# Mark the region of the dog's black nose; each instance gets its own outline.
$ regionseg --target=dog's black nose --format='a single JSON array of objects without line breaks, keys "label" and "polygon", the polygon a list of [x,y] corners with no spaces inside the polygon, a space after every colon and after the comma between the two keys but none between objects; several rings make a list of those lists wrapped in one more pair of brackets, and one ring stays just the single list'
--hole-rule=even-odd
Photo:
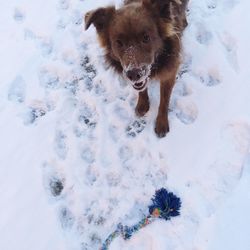
[{"label": "dog's black nose", "polygon": [[142,76],[141,71],[140,69],[134,68],[136,69],[128,70],[126,73],[127,76],[131,81],[136,82],[139,80],[140,80],[141,76]]}]

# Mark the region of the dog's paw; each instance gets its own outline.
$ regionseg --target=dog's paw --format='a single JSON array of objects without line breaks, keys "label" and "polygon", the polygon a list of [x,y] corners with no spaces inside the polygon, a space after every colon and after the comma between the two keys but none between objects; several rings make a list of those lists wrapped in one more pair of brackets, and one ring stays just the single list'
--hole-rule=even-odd
[{"label": "dog's paw", "polygon": [[167,117],[163,116],[165,117],[157,117],[157,118],[155,126],[155,132],[159,138],[162,138],[166,136],[166,135],[169,131],[169,125],[167,119]]},{"label": "dog's paw", "polygon": [[135,112],[138,117],[141,117],[145,115],[148,111],[150,106],[149,102],[141,103],[142,102],[138,103],[135,109]]}]

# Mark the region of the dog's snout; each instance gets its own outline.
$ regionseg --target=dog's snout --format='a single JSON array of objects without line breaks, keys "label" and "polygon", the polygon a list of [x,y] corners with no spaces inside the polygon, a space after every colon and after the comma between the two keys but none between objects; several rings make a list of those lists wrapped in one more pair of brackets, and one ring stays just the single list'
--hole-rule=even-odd
[{"label": "dog's snout", "polygon": [[131,81],[136,82],[142,77],[142,74],[141,69],[140,69],[134,68],[136,69],[128,70],[126,73],[127,76]]}]

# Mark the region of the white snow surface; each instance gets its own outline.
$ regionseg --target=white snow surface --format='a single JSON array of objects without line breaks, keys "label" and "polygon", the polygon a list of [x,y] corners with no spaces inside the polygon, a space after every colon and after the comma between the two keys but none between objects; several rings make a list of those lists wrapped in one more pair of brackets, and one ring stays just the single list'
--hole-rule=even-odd
[{"label": "white snow surface", "polygon": [[[138,119],[134,112],[137,96],[132,88],[110,70],[105,68],[102,51],[99,46],[94,28],[84,31],[83,15],[89,10],[113,3],[109,1],[73,0],[1,1],[0,30],[1,43],[0,50],[0,199],[0,250],[80,250],[99,249],[103,241],[116,227],[119,222],[132,226],[148,213],[147,209],[154,191],[164,186],[182,199],[181,215],[169,221],[159,220],[138,232],[128,242],[118,237],[111,245],[110,250],[223,250],[250,250],[250,244],[250,96],[250,50],[249,15],[250,3],[246,0],[191,0],[189,4],[188,19],[189,24],[183,37],[183,61],[171,100],[169,117],[170,121],[170,132],[164,139],[158,139],[153,131],[159,100],[159,83],[153,82],[149,87],[151,105],[150,110],[144,118]],[[115,1],[116,6],[120,5],[122,1]]]}]

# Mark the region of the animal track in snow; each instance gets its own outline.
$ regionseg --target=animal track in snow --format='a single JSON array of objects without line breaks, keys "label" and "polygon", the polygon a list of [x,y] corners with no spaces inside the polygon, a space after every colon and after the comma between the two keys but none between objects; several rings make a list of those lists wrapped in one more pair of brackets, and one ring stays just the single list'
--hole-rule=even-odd
[{"label": "animal track in snow", "polygon": [[130,137],[135,137],[143,131],[146,125],[146,121],[142,119],[138,119],[140,120],[136,120],[131,123],[126,129],[126,134]]},{"label": "animal track in snow", "polygon": [[38,47],[39,47],[41,51],[43,56],[47,56],[51,54],[53,51],[53,43],[51,39],[49,38],[39,38],[37,41]]},{"label": "animal track in snow", "polygon": [[11,101],[18,103],[23,103],[25,100],[26,84],[22,76],[18,75],[10,85],[8,92],[8,100]]},{"label": "animal track in snow", "polygon": [[25,125],[29,125],[35,123],[37,120],[46,115],[47,112],[51,110],[51,108],[50,103],[45,103],[43,102],[38,100],[34,100],[26,109],[26,111],[23,116]]},{"label": "animal track in snow", "polygon": [[190,55],[186,55],[185,54],[184,59],[183,63],[182,63],[177,76],[177,80],[182,78],[183,75],[190,71],[190,70],[192,63],[192,57]]},{"label": "animal track in snow", "polygon": [[59,77],[56,71],[56,70],[53,69],[48,67],[44,67],[40,70],[39,75],[39,80],[42,87],[50,89],[55,89],[59,87]]},{"label": "animal track in snow", "polygon": [[62,54],[62,58],[65,63],[69,65],[72,65],[77,62],[77,56],[76,52],[71,50],[66,50],[68,51],[64,51]]},{"label": "animal track in snow", "polygon": [[58,5],[60,9],[65,10],[67,10],[69,8],[70,4],[70,0],[59,0],[59,1]]},{"label": "animal track in snow", "polygon": [[42,165],[43,175],[43,184],[45,189],[50,197],[59,199],[57,198],[61,197],[64,189],[65,184],[65,180],[56,170],[52,165],[46,162]]},{"label": "animal track in snow", "polygon": [[54,141],[54,145],[55,151],[57,155],[61,160],[65,160],[66,159],[68,150],[67,145],[67,136],[61,131],[57,131],[55,137]]},{"label": "animal track in snow", "polygon": [[90,91],[93,89],[93,79],[96,77],[97,73],[96,69],[95,68],[91,63],[89,58],[90,57],[86,55],[80,60],[80,64],[83,69],[84,74],[83,75],[83,81],[86,89]]},{"label": "animal track in snow", "polygon": [[50,180],[49,185],[51,193],[54,197],[60,196],[63,190],[64,186],[63,181],[58,178],[54,177],[53,176]]},{"label": "animal track in snow", "polygon": [[85,182],[90,185],[93,185],[97,180],[99,176],[99,172],[97,167],[93,164],[90,164],[87,168],[85,175],[86,173],[86,178]]},{"label": "animal track in snow", "polygon": [[175,105],[176,111],[176,115],[179,120],[183,123],[186,124],[190,124],[194,123],[198,116],[198,111],[197,107],[193,102],[186,98],[179,98],[178,100],[177,98]]},{"label": "animal track in snow", "polygon": [[221,83],[221,81],[222,81],[219,73],[217,69],[210,69],[208,72],[208,74],[203,74],[202,71],[199,75],[199,79],[201,82],[203,84],[209,87],[215,86]]},{"label": "animal track in snow", "polygon": [[73,24],[77,25],[81,25],[83,21],[82,13],[78,10],[74,10],[72,13],[71,19]]},{"label": "animal track in snow", "polygon": [[72,229],[73,226],[75,222],[75,218],[72,212],[66,207],[61,207],[59,211],[59,218],[61,225],[64,230],[68,230]]},{"label": "animal track in snow", "polygon": [[217,8],[217,0],[207,0],[207,7],[209,10],[213,10]]},{"label": "animal track in snow", "polygon": [[92,150],[88,147],[87,147],[83,149],[81,153],[81,157],[86,163],[90,164],[94,162],[95,160],[95,155],[93,150]]},{"label": "animal track in snow", "polygon": [[236,122],[232,122],[228,124],[227,125],[222,132],[222,136],[225,141],[228,146],[229,142],[232,146],[233,144],[233,149],[239,154],[244,155],[247,153],[250,148],[250,125],[248,122],[244,121],[238,121]]},{"label": "animal track in snow", "polygon": [[209,44],[213,38],[213,34],[202,24],[197,24],[196,40],[201,44],[204,45],[209,45]]},{"label": "animal track in snow", "polygon": [[121,181],[121,177],[119,173],[111,172],[106,175],[107,182],[110,187],[113,187],[118,186],[118,185]]},{"label": "animal track in snow", "polygon": [[191,84],[187,84],[186,82],[181,80],[182,81],[177,81],[174,88],[173,92],[176,96],[176,94],[180,96],[185,96],[183,97],[191,95],[193,92]]},{"label": "animal track in snow", "polygon": [[15,21],[20,22],[24,21],[25,17],[25,15],[24,11],[19,8],[15,8],[13,17]]},{"label": "animal track in snow", "polygon": [[226,53],[227,59],[232,68],[236,71],[239,69],[238,61],[237,50],[237,44],[235,39],[228,33],[225,32],[219,36],[221,42],[224,48]]},{"label": "animal track in snow", "polygon": [[95,112],[95,111],[87,106],[84,106],[80,111],[80,116],[79,114],[78,120],[83,126],[88,128],[90,129],[94,129],[96,127],[97,123],[96,119],[97,119]]},{"label": "animal track in snow", "polygon": [[132,150],[129,146],[125,145],[124,145],[119,149],[119,153],[118,154],[120,158],[123,162],[125,162],[131,159],[133,155],[133,151]]}]

